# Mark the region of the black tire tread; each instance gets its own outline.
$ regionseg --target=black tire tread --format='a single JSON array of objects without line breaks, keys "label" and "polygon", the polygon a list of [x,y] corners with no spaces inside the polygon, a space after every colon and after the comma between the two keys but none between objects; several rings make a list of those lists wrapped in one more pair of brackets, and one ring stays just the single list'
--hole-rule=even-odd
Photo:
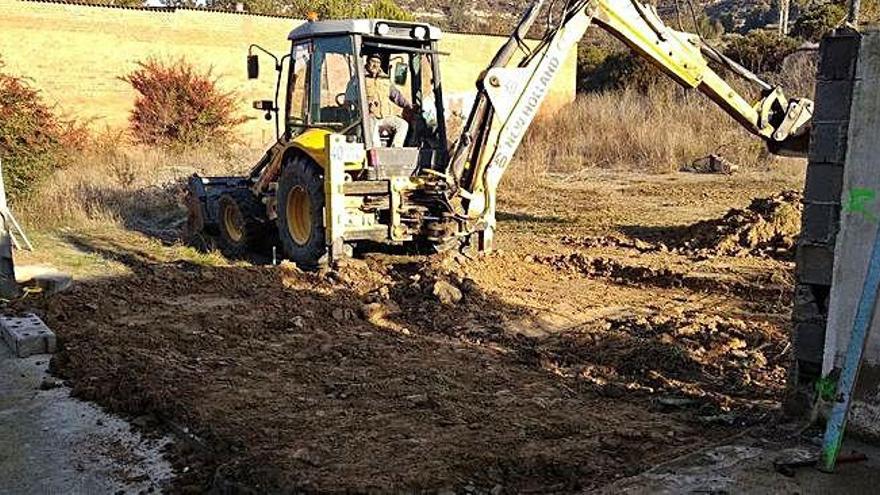
[{"label": "black tire tread", "polygon": [[[224,255],[236,258],[246,256],[260,246],[264,239],[266,232],[265,223],[259,219],[263,216],[264,206],[249,190],[235,190],[223,194],[220,199],[218,230],[219,230],[219,246]],[[230,199],[241,212],[244,219],[244,236],[241,242],[235,242],[227,235],[223,226],[223,212]]]},{"label": "black tire tread", "polygon": [[[301,156],[293,156],[286,164],[279,178],[277,192],[277,227],[279,238],[287,258],[296,263],[302,269],[316,269],[326,253],[324,220],[323,216],[324,202],[324,188],[323,173],[320,167],[307,157]],[[304,245],[300,245],[291,237],[286,224],[286,198],[290,191],[297,185],[303,187],[309,194],[312,210],[312,231],[309,239]]]}]

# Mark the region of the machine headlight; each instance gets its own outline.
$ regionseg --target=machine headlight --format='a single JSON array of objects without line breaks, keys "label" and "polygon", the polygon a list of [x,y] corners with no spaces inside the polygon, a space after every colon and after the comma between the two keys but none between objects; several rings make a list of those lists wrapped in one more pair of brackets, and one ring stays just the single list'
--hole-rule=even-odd
[{"label": "machine headlight", "polygon": [[381,36],[384,36],[389,34],[391,29],[389,25],[385,23],[379,23],[376,28],[376,33]]},{"label": "machine headlight", "polygon": [[427,29],[423,26],[416,26],[412,31],[412,37],[416,39],[423,40],[427,37]]}]

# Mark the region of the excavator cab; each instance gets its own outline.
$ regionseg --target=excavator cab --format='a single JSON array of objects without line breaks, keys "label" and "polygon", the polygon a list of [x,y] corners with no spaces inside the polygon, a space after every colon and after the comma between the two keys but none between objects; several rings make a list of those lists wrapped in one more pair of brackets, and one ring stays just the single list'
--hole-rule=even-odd
[{"label": "excavator cab", "polygon": [[366,173],[374,178],[408,175],[443,162],[447,146],[439,72],[438,29],[425,24],[373,20],[310,21],[294,29],[288,38],[292,41],[284,116],[286,139],[293,140],[315,129],[345,136],[349,142],[361,143],[367,151]]}]

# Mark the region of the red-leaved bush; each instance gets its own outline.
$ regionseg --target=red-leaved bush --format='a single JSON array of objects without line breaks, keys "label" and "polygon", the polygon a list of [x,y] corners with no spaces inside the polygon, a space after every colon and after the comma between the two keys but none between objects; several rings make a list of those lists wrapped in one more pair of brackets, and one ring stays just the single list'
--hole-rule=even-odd
[{"label": "red-leaved bush", "polygon": [[3,72],[3,64],[0,60],[0,151],[7,194],[12,202],[34,191],[41,181],[69,161],[69,153],[83,148],[89,136],[86,127],[78,122],[59,117],[53,108],[45,102],[38,91],[22,78]]},{"label": "red-leaved bush", "polygon": [[121,79],[129,83],[139,93],[129,120],[133,136],[138,142],[149,145],[172,146],[189,146],[201,144],[222,144],[234,139],[234,128],[248,119],[236,115],[237,99],[235,93],[220,91],[210,69],[201,73],[183,58],[167,63],[152,58],[138,64],[138,68]]}]

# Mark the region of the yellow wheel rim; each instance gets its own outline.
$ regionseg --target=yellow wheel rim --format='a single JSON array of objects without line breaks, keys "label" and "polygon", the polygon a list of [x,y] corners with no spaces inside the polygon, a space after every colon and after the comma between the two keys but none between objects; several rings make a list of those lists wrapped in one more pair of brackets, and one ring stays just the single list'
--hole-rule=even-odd
[{"label": "yellow wheel rim", "polygon": [[287,198],[286,211],[287,227],[290,234],[294,241],[300,245],[305,245],[308,241],[311,235],[312,226],[311,209],[311,202],[307,191],[300,186],[296,186],[290,192]]},{"label": "yellow wheel rim", "polygon": [[235,242],[240,242],[244,236],[244,231],[242,225],[243,221],[240,212],[235,208],[228,207],[224,209],[223,221],[226,232],[230,239]]}]

